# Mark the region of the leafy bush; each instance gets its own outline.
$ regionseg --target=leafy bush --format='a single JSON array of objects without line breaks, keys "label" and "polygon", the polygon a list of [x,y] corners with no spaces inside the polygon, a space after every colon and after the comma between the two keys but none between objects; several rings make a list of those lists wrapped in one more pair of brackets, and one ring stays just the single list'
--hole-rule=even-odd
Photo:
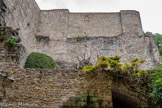
[{"label": "leafy bush", "polygon": [[10,47],[14,47],[16,45],[17,41],[15,38],[8,38],[8,39],[6,43],[7,46]]},{"label": "leafy bush", "polygon": [[57,64],[55,62],[51,57],[41,53],[36,52],[32,52],[28,57],[25,65],[25,68],[39,68],[48,69],[52,69],[57,68]]},{"label": "leafy bush", "polygon": [[152,78],[151,83],[149,86],[152,88],[152,93],[150,95],[151,99],[152,97],[152,101],[155,105],[156,104],[162,103],[162,64],[160,67],[153,70],[153,73],[148,74],[148,76]]},{"label": "leafy bush", "polygon": [[95,70],[96,69],[92,66],[85,66],[83,69],[83,70],[85,73],[94,72]]},{"label": "leafy bush", "polygon": [[161,48],[162,46],[162,35],[160,34],[156,34],[156,41],[158,48]]},{"label": "leafy bush", "polygon": [[141,65],[142,64],[146,61],[145,60],[141,60],[137,58],[130,61],[132,62],[129,65],[128,63],[122,64],[120,62],[120,58],[122,57],[118,56],[112,57],[107,57],[101,56],[101,57],[97,62],[95,65],[96,66],[85,66],[82,71],[84,71],[86,73],[93,72],[99,69],[105,70],[109,70],[115,73],[117,72],[122,73],[127,73],[125,74],[133,76],[137,78],[138,78],[146,76],[147,72],[148,71],[142,70],[139,69]]},{"label": "leafy bush", "polygon": [[159,49],[160,56],[162,56],[162,47],[160,48]]},{"label": "leafy bush", "polygon": [[116,69],[122,66],[121,65],[120,63],[119,65],[120,61],[119,61],[121,57],[119,56],[111,57],[107,57],[101,56],[101,57],[97,62],[94,67],[96,68],[94,69],[104,68],[108,69],[112,69],[116,68]]}]

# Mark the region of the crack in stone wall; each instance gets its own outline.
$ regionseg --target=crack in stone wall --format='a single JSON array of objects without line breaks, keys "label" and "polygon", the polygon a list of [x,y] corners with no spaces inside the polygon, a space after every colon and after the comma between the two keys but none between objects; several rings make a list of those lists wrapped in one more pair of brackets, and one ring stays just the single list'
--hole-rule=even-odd
[{"label": "crack in stone wall", "polygon": [[3,1],[4,0],[0,0],[0,26],[5,26],[6,25],[5,22],[5,16],[6,8],[7,8]]}]

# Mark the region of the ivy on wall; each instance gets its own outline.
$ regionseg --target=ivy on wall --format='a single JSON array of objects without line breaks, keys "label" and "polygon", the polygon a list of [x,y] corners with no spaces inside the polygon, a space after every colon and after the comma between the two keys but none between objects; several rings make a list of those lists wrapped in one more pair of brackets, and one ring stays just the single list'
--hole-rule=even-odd
[{"label": "ivy on wall", "polygon": [[[127,86],[134,91],[141,93],[144,96],[148,99],[150,99],[154,105],[160,105],[158,104],[162,103],[162,65],[160,65],[160,67],[155,69],[152,71],[141,70],[140,67],[145,61],[137,58],[130,61],[132,62],[128,63],[122,64],[120,62],[120,56],[110,57],[106,57],[102,56],[97,62],[94,66],[86,66],[81,70],[87,74],[94,74],[101,71],[104,71],[113,75],[114,79],[118,80],[119,79],[125,81]],[[139,88],[141,89],[138,89]]]}]

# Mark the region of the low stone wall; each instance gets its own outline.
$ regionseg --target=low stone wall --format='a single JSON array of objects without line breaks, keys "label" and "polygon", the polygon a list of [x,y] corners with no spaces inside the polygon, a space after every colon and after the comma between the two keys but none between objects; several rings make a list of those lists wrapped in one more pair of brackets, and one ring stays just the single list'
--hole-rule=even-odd
[{"label": "low stone wall", "polygon": [[[25,50],[23,46],[19,44],[10,49],[7,48],[4,43],[0,43],[0,102],[0,106],[5,107],[48,107],[52,108],[71,107],[82,107],[87,105],[88,107],[105,108],[109,108],[113,107],[112,96],[112,91],[121,95],[123,95],[128,98],[129,97],[137,100],[138,105],[145,105],[145,101],[141,100],[142,98],[139,93],[133,92],[126,87],[122,82],[115,82],[112,78],[110,74],[103,72],[99,72],[96,74],[84,74],[83,72],[76,70],[52,70],[30,69],[20,69],[20,65],[23,58]],[[93,94],[88,97],[84,97],[87,96],[87,92]],[[86,98],[88,100],[83,100]]]},{"label": "low stone wall", "polygon": [[[67,101],[72,97],[80,97],[87,93],[88,89],[91,93],[95,93],[97,97],[105,101],[105,105],[110,106],[112,107],[111,88],[111,80],[107,80],[103,79],[102,75],[102,73],[100,77],[96,77],[94,78],[91,76],[85,77],[83,73],[78,71],[72,70],[42,70],[28,69],[24,70],[18,69],[14,69],[11,73],[13,78],[14,76],[14,82],[11,82],[11,83],[9,87],[5,85],[6,94],[3,100],[2,106],[8,105],[4,103],[15,103],[17,107],[18,106],[21,107],[25,107],[25,104],[34,105],[32,106],[39,107],[46,107],[59,108],[64,104],[62,103]],[[2,86],[0,86],[0,90],[3,97],[3,91],[4,93]],[[25,103],[22,105],[17,105],[20,103]]]},{"label": "low stone wall", "polygon": [[[25,49],[22,45],[18,43],[14,47],[10,48],[6,46],[5,41],[4,41],[0,43],[0,102],[1,102],[0,106],[5,107],[47,107],[58,108],[62,107],[63,103],[67,101],[72,97],[80,97],[87,93],[87,90],[92,93],[95,93],[97,97],[101,98],[105,102],[107,106],[112,106],[111,93],[111,86],[112,81],[110,80],[106,80],[107,77],[102,78],[103,74],[101,74],[97,77],[94,77],[90,75],[86,75],[81,72],[77,70],[51,70],[29,69],[22,69],[20,68],[20,64],[24,64],[21,62],[24,62],[24,57]],[[105,93],[104,91],[103,93],[105,87],[108,88]]]}]

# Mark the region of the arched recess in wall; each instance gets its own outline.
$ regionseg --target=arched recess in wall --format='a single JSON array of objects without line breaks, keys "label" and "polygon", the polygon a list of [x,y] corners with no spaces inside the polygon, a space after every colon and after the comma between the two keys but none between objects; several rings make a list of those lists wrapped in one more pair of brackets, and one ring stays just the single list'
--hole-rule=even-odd
[{"label": "arched recess in wall", "polygon": [[132,89],[131,89],[127,86],[120,80],[121,81],[116,81],[112,82],[115,84],[113,84],[112,93],[112,98],[113,108],[147,108],[149,106],[148,101],[143,94],[139,92]]},{"label": "arched recess in wall", "polygon": [[113,108],[137,108],[140,106],[137,106],[141,104],[140,103],[139,99],[130,95],[130,94],[118,91],[112,91],[112,96]]}]

